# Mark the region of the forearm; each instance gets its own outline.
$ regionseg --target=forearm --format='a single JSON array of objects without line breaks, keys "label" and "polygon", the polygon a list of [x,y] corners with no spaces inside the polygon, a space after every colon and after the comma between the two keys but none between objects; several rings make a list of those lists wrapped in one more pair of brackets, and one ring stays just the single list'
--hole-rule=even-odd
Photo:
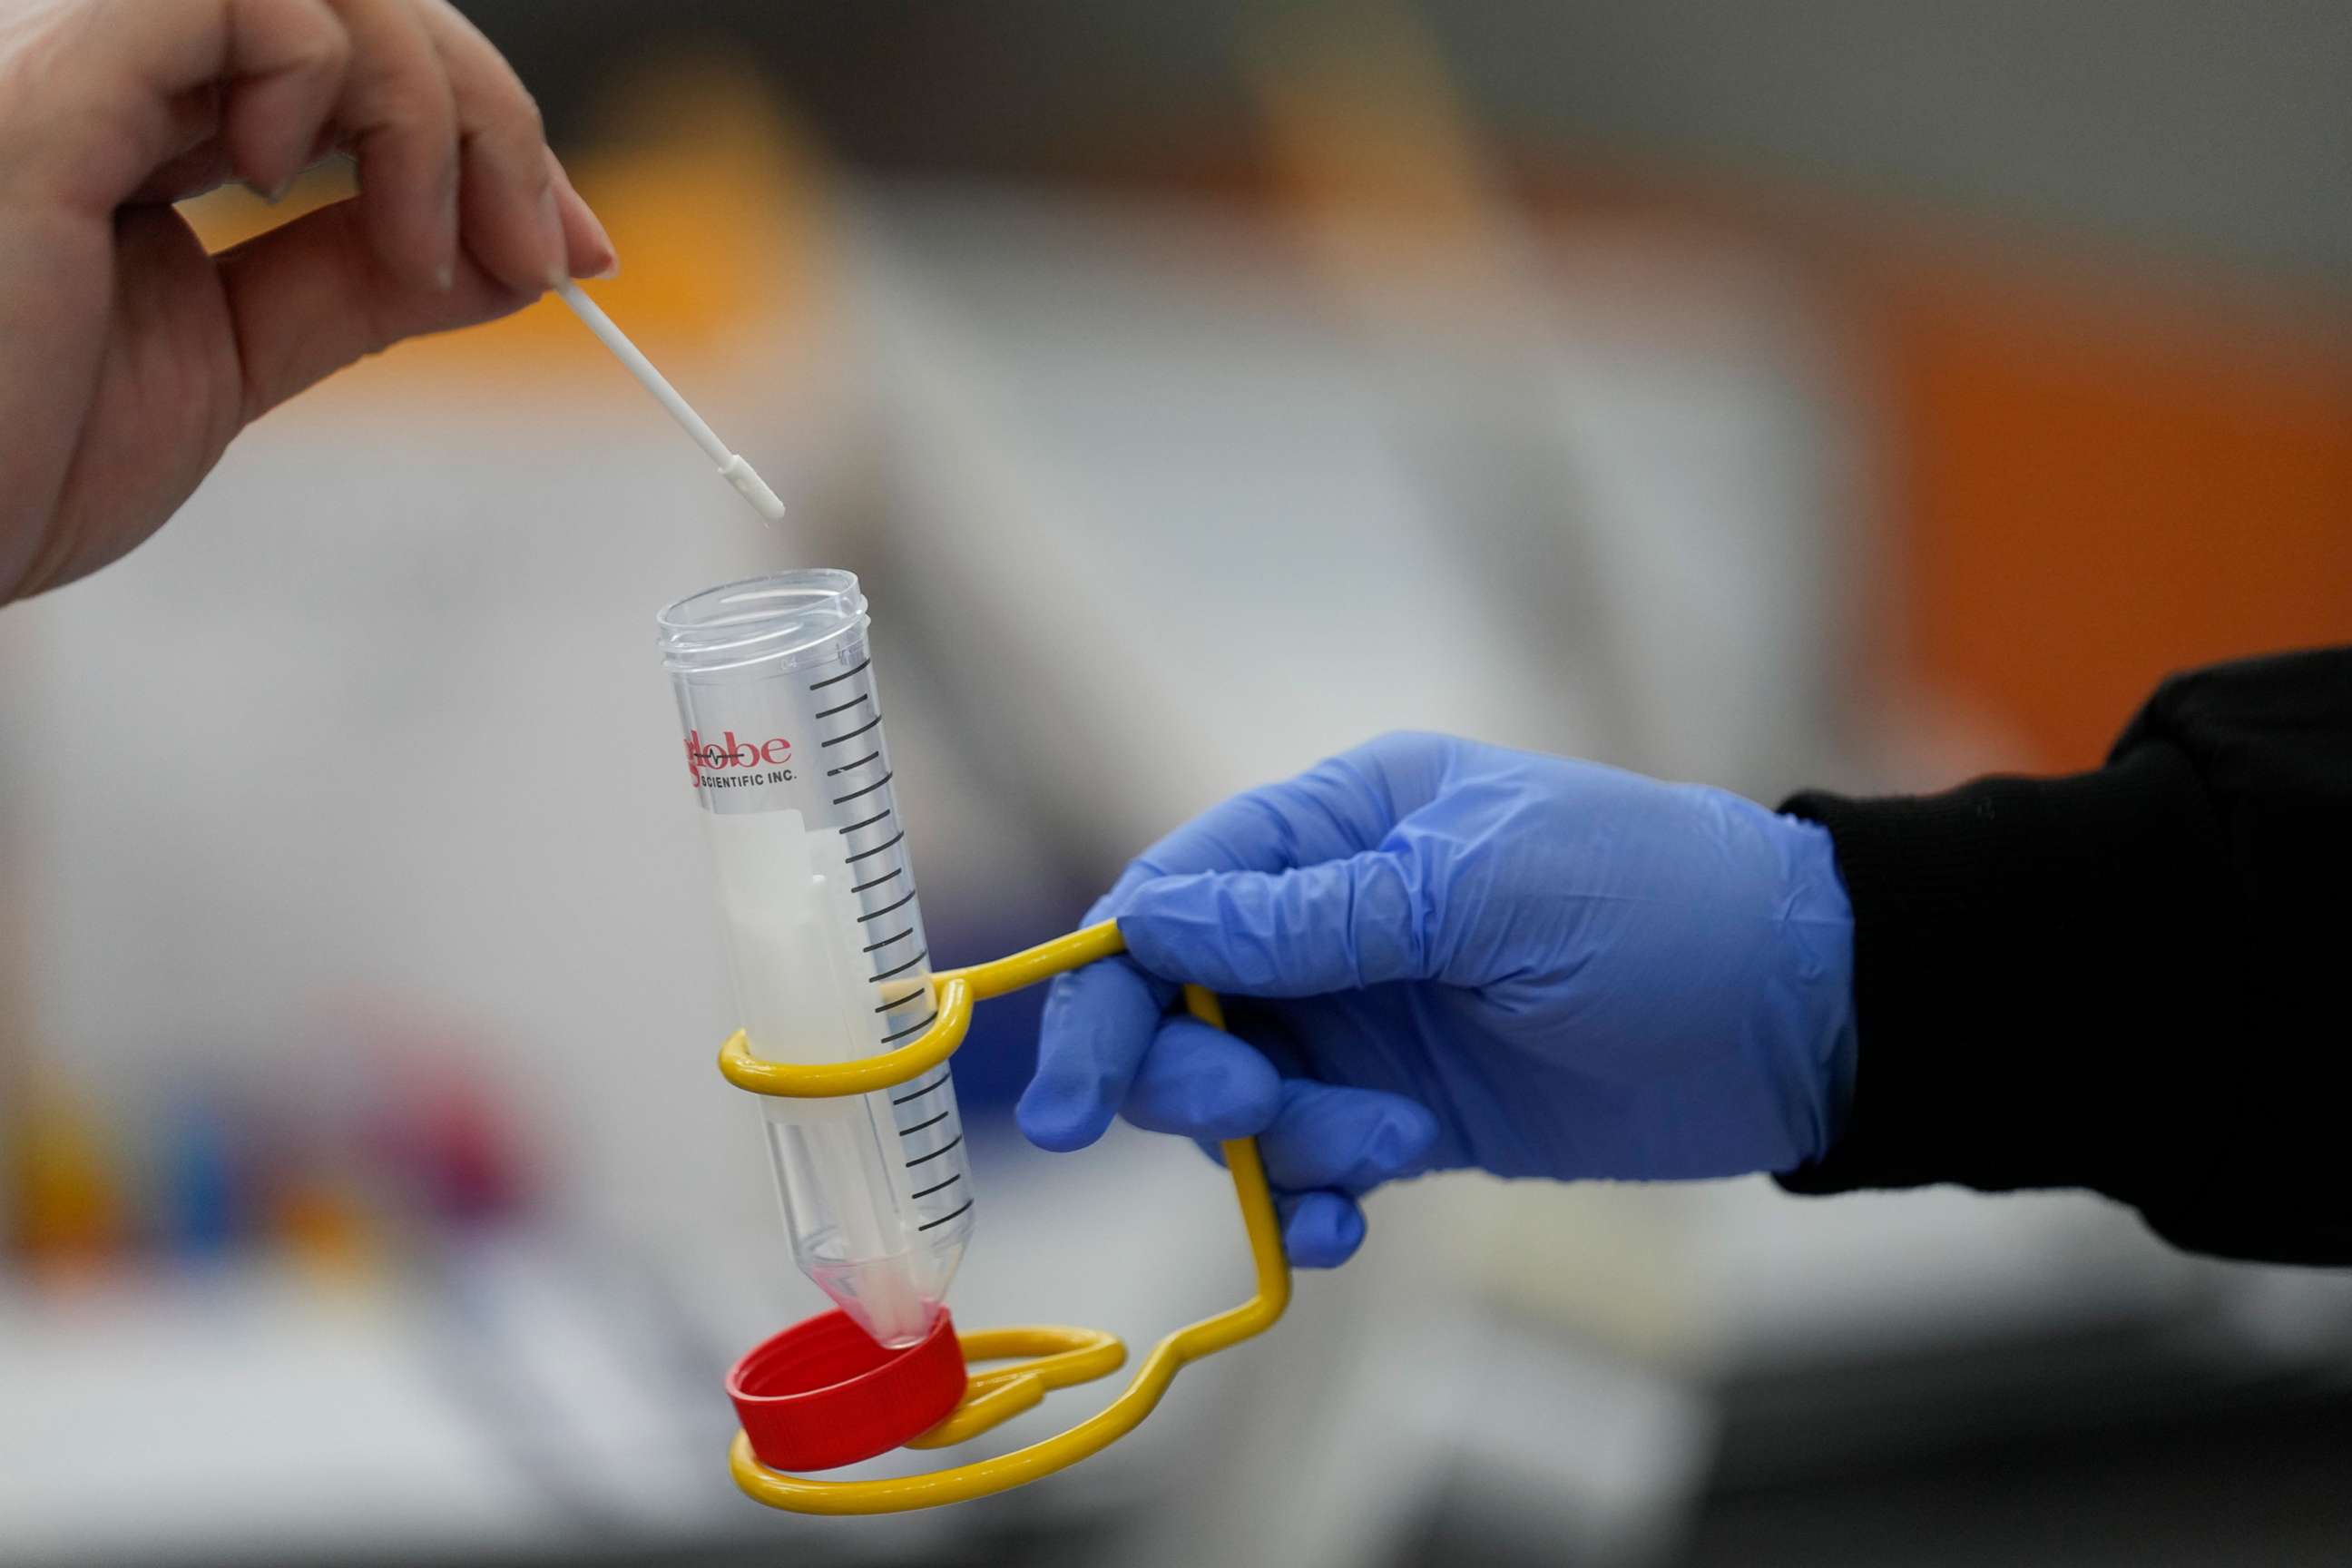
[{"label": "forearm", "polygon": [[2062,779],[1985,779],[1941,795],[1864,801],[1808,793],[1787,807],[1830,827],[1854,910],[1859,1071],[1846,1133],[1827,1159],[1782,1178],[1792,1190],[1813,1193],[1949,1182],[1987,1189],[2085,1186],[2135,1204],[2168,1237],[2200,1249],[2311,1261],[2352,1262],[2352,1212],[2324,1105],[2337,1103],[2344,1028],[2336,994],[2345,924],[2321,896],[2352,872],[2344,822],[2352,816],[2352,653],[2223,667],[2169,682],[2131,726],[2105,768]]}]

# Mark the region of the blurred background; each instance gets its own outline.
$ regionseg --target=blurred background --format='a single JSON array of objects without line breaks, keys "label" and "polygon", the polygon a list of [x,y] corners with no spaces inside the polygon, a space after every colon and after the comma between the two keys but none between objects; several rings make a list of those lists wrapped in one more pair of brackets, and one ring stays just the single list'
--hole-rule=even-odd
[{"label": "blurred background", "polygon": [[[2339,1563],[2352,1557],[2352,1280],[2175,1255],[2123,1210],[2080,1195],[1785,1198],[1765,1182],[1574,1191],[1438,1177],[1378,1195],[1361,1258],[1302,1288],[1276,1334],[1188,1375],[1138,1436],[1078,1471],[984,1503],[892,1520],[772,1516],[732,1491],[721,1372],[741,1348],[824,1302],[789,1263],[751,1110],[710,1068],[730,1016],[709,879],[651,629],[660,604],[737,575],[820,563],[863,574],[935,952],[968,963],[1066,929],[1127,857],[1190,811],[1389,727],[1437,727],[1745,790],[1929,788],[1974,772],[2087,766],[2168,668],[2352,635],[2352,11],[2332,5],[1445,4],[833,5],[467,0],[523,74],[626,266],[597,296],[793,505],[764,530],[560,308],[391,353],[278,412],[241,441],[173,528],[121,565],[0,618],[0,1551],[6,1563],[1679,1564]],[[1223,1178],[1187,1148],[1130,1133],[1058,1160],[1025,1149],[1008,1117],[1033,1046],[1034,998],[990,1010],[957,1064],[981,1202],[959,1318],[1102,1323],[1138,1342],[1243,1294],[1248,1275]],[[191,210],[220,244],[285,216],[224,192]],[[1089,1406],[1072,1392],[989,1439],[1024,1443]]]}]

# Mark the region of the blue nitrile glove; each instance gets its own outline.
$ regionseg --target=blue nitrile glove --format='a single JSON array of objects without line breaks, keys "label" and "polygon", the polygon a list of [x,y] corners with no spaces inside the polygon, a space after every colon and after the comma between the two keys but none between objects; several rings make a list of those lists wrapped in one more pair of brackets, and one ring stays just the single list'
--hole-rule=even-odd
[{"label": "blue nitrile glove", "polygon": [[[1168,837],[1135,862],[1087,919],[1118,918],[1129,953],[1056,979],[1045,1009],[1038,1069],[1017,1110],[1033,1142],[1061,1152],[1095,1142],[1118,1112],[1140,1128],[1214,1141],[1257,1133],[1295,1265],[1328,1268],[1352,1254],[1365,1229],[1357,1198],[1382,1182],[1434,1169],[1475,1166],[1507,1176],[1641,1179],[1710,1177],[1790,1170],[1826,1152],[1852,1078],[1852,915],[1825,830],[1722,791],[1434,735],[1381,738],[1292,780],[1235,796]],[[1231,1035],[1171,1011],[1186,979],[1225,997]]]}]

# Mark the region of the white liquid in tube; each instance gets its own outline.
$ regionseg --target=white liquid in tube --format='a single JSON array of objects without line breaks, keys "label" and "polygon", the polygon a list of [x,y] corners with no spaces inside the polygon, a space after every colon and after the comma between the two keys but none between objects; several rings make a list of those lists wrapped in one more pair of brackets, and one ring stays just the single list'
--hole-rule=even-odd
[{"label": "white liquid in tube", "polygon": [[[781,1061],[825,1064],[884,1052],[917,1037],[931,1020],[928,955],[866,646],[865,604],[850,574],[802,571],[714,589],[664,611],[662,644],[678,699],[688,767],[713,852],[737,1013],[754,1055]],[[944,1067],[885,1092],[827,1100],[760,1097],[761,1110],[796,1263],[843,1309],[885,1345],[912,1344],[933,1322],[971,1232],[973,1202],[951,1081]]]}]

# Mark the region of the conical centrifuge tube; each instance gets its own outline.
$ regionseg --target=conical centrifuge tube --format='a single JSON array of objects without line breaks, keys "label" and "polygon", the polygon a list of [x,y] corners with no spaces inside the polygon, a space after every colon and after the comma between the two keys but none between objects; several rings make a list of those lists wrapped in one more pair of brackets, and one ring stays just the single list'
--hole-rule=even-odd
[{"label": "conical centrifuge tube", "polygon": [[[814,1065],[852,1060],[906,1046],[932,1023],[930,968],[867,644],[866,602],[850,573],[806,570],[728,585],[678,602],[661,615],[661,644],[678,701],[686,763],[712,847],[737,1009],[752,1055]],[[952,1083],[944,1065],[921,1079],[859,1097],[760,1100],[794,1260],[840,1307],[884,1345],[910,1345],[929,1328],[962,1255],[972,1223],[972,1195]]]}]

